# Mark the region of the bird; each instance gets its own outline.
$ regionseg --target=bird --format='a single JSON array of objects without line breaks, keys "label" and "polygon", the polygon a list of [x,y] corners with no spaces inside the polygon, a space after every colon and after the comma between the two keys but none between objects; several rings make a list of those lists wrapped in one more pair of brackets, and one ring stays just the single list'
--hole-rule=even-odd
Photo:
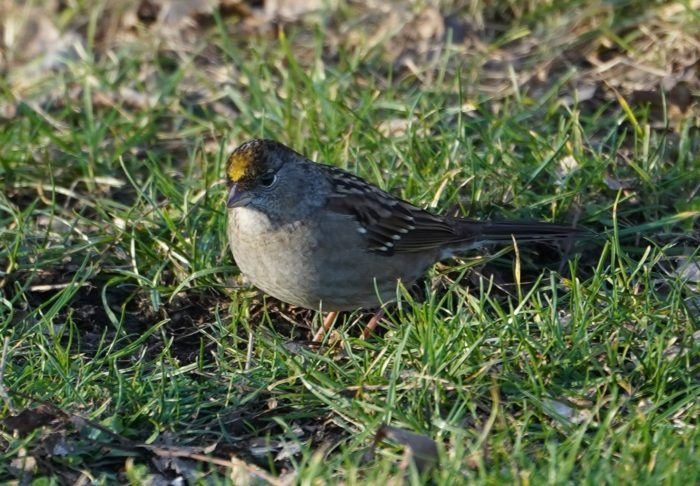
[{"label": "bird", "polygon": [[226,175],[227,238],[236,264],[245,278],[257,288],[283,302],[308,309],[336,312],[375,308],[396,298],[397,283],[401,282],[408,287],[418,279],[435,263],[488,244],[560,239],[569,237],[577,231],[570,226],[540,222],[494,222],[438,215],[396,197],[352,173],[333,166],[315,162],[281,143],[271,139],[252,139],[235,148],[227,160]]}]

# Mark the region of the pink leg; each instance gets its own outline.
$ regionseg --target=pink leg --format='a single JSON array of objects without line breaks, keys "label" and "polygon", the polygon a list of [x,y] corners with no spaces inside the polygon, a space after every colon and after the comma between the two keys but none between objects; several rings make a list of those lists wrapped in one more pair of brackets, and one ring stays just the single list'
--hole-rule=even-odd
[{"label": "pink leg", "polygon": [[384,316],[384,312],[381,308],[377,313],[375,313],[366,326],[361,336],[361,339],[367,339],[374,330],[382,317]]},{"label": "pink leg", "polygon": [[313,342],[322,342],[323,338],[328,331],[330,329],[338,314],[337,310],[328,313],[324,320],[322,327],[315,333],[312,339]]}]

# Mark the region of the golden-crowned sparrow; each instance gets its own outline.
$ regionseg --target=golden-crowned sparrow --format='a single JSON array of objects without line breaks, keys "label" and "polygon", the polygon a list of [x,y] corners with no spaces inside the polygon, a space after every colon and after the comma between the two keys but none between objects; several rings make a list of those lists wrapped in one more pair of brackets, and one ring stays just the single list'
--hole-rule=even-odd
[{"label": "golden-crowned sparrow", "polygon": [[284,302],[305,308],[338,311],[377,307],[379,303],[395,298],[397,280],[409,285],[419,278],[429,266],[456,253],[494,242],[512,242],[513,237],[519,240],[541,240],[567,237],[576,231],[569,227],[544,223],[487,222],[438,216],[391,195],[358,177],[335,167],[316,163],[280,143],[270,140],[251,140],[238,147],[228,158],[227,175],[228,240],[236,262],[243,274],[258,288]]}]

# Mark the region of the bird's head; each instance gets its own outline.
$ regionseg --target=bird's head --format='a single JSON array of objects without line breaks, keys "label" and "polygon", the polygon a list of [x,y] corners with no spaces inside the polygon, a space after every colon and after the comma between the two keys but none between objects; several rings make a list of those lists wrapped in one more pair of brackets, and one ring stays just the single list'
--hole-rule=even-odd
[{"label": "bird's head", "polygon": [[289,159],[287,152],[295,153],[285,146],[273,140],[254,139],[244,143],[235,149],[228,159],[226,173],[227,185],[229,189],[226,202],[228,208],[245,206],[253,202],[257,199],[269,197],[279,181],[278,172]]}]

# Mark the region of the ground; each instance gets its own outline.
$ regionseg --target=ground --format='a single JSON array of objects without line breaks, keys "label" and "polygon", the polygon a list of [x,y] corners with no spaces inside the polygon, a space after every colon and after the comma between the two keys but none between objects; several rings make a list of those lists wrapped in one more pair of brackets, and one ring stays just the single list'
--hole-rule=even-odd
[{"label": "ground", "polygon": [[[0,362],[0,479],[18,484],[298,484],[461,483],[496,484],[699,484],[700,330],[700,223],[700,1],[477,0],[421,2],[325,1],[49,1],[0,3],[0,326],[3,350]],[[310,341],[323,316],[279,303],[245,284],[226,246],[223,165],[232,148],[252,137],[274,138],[318,161],[345,168],[402,197],[439,213],[477,218],[557,221],[587,231],[577,242],[484,249],[435,266],[414,293],[401,290],[374,335],[360,340],[368,312],[342,314],[322,345]]]}]

